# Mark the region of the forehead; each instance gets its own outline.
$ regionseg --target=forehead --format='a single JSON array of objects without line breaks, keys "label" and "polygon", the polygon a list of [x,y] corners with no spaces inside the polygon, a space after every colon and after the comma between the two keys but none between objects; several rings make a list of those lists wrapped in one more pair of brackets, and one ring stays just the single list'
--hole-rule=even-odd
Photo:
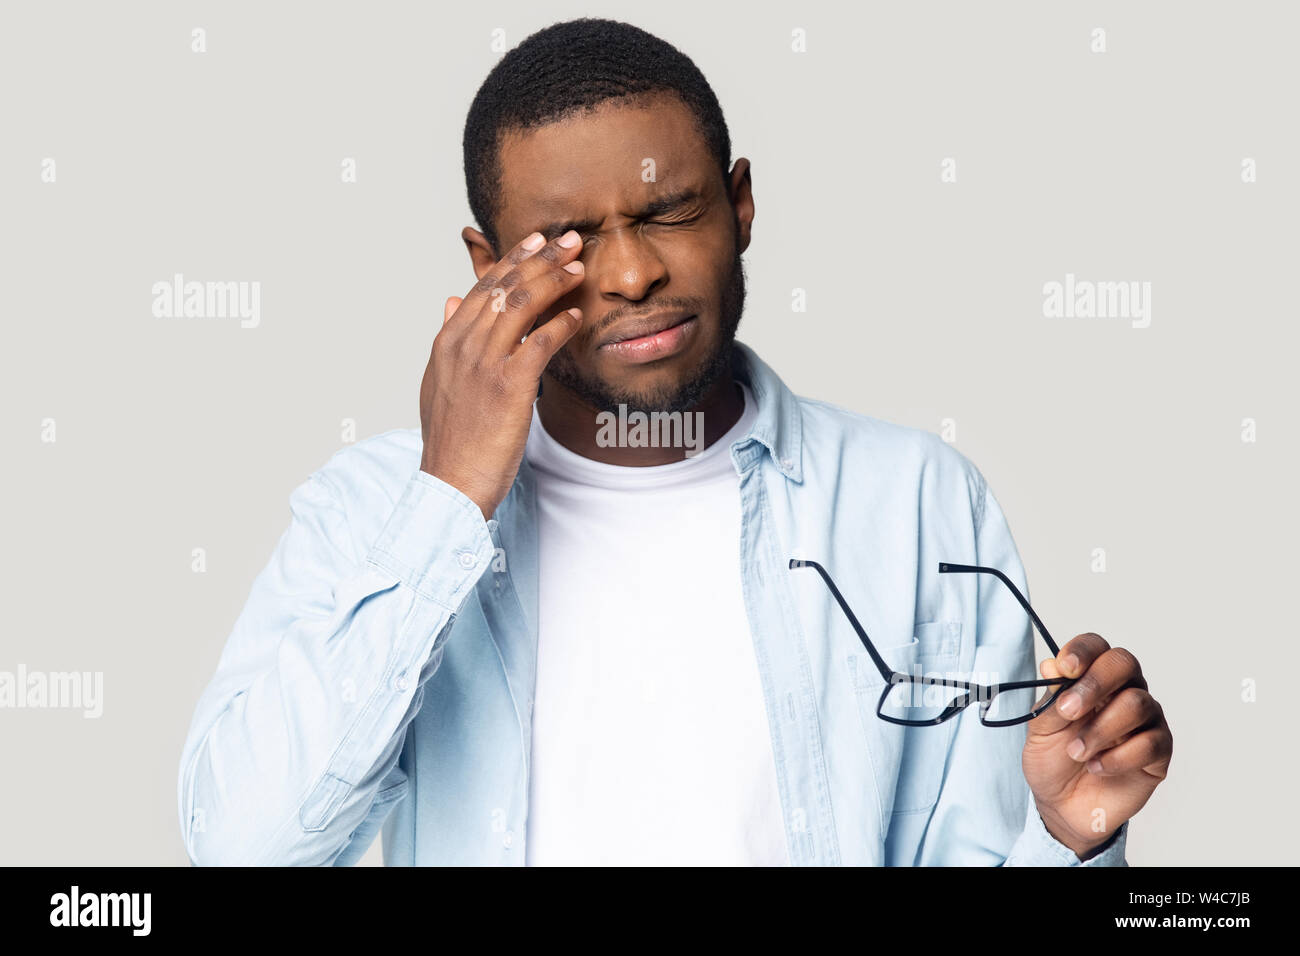
[{"label": "forehead", "polygon": [[[502,177],[499,225],[502,236],[519,234],[537,227],[540,222],[558,218],[599,219],[630,210],[661,193],[691,185],[706,189],[714,176],[714,159],[691,111],[676,95],[658,95],[636,100],[611,100],[590,111],[526,132],[511,131],[503,138],[500,155]],[[653,162],[653,181],[648,176],[649,160]]]}]

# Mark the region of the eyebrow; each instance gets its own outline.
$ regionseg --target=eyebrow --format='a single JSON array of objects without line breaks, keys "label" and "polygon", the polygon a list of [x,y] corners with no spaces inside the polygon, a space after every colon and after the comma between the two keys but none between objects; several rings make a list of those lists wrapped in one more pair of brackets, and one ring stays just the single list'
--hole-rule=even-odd
[{"label": "eyebrow", "polygon": [[[631,218],[639,220],[648,218],[674,210],[699,198],[702,193],[694,187],[689,187],[660,196],[648,202]],[[553,221],[538,229],[548,241],[562,235],[570,229],[583,233],[596,228],[603,220],[595,219],[578,220],[569,219]]]}]

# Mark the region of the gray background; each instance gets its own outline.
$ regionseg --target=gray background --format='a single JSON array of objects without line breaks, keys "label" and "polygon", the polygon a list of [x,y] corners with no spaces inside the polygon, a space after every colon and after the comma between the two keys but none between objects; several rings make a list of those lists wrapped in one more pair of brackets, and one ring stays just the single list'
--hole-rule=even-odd
[{"label": "gray background", "polygon": [[[585,13],[626,19],[680,46],[716,87],[739,155],[752,159],[756,210],[742,335],[798,392],[930,431],[953,419],[957,446],[983,470],[1009,517],[1041,614],[1059,634],[1092,630],[1136,652],[1176,734],[1171,774],[1133,824],[1131,864],[1272,864],[1294,861],[1296,624],[1285,611],[1297,584],[1295,357],[1297,228],[1297,13],[1289,3],[870,3],[865,5],[533,2],[470,5],[386,3],[5,3],[0,13],[0,309],[0,425],[5,439],[0,669],[103,671],[105,713],[0,709],[0,862],[52,864],[184,864],[175,799],[179,753],[194,705],[255,577],[288,523],[287,494],[342,444],[341,420],[355,419],[358,437],[418,424],[417,391],[444,300],[474,282],[458,230],[470,221],[459,152],[466,106],[494,62],[493,30],[511,47],[540,26]],[[261,281],[262,323],[154,318],[151,285],[178,272],[191,279]],[[1042,285],[1065,277],[1152,282],[1152,322],[1044,318]],[[358,183],[340,183],[342,158],[357,159]],[[939,182],[944,157],[957,160],[957,183]],[[192,28],[207,30],[207,53],[191,53]],[[1094,27],[1106,29],[1107,53],[1090,52]],[[44,158],[57,160],[57,183],[40,182]],[[1241,182],[1244,157],[1257,160],[1258,182]],[[57,420],[57,442],[40,441],[44,418]],[[791,51],[793,29],[807,30],[807,53]],[[1242,442],[1242,419],[1257,420],[1257,442]],[[207,573],[190,570],[196,547],[207,549]],[[791,311],[794,288],[806,290],[808,311]],[[1105,548],[1107,571],[1092,571],[1093,549]],[[1243,680],[1257,681],[1257,701],[1242,701]]]}]

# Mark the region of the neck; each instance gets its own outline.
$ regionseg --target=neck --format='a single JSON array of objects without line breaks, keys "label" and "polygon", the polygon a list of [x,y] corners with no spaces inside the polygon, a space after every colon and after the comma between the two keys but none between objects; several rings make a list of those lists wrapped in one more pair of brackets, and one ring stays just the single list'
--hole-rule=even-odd
[{"label": "neck", "polygon": [[[571,391],[547,376],[544,381],[543,393],[537,402],[538,415],[548,434],[568,450],[595,461],[622,466],[643,467],[666,464],[683,460],[692,448],[679,447],[625,446],[601,444],[600,435],[610,433],[609,414],[617,415],[616,411],[606,413],[602,420],[601,411],[585,403]],[[703,449],[711,446],[739,421],[744,408],[743,394],[728,370],[714,383],[701,401],[682,415],[702,414],[703,430]]]}]

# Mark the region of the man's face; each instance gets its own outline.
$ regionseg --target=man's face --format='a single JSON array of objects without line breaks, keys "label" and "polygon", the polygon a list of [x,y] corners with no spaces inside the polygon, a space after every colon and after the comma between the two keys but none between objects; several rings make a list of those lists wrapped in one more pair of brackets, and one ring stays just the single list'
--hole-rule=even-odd
[{"label": "man's face", "polygon": [[628,101],[612,101],[578,117],[506,137],[501,148],[502,192],[497,228],[502,254],[535,230],[552,239],[574,227],[583,240],[584,282],[539,317],[538,325],[573,305],[582,308],[583,327],[550,362],[543,387],[558,383],[595,410],[613,409],[621,403],[643,411],[685,411],[696,405],[725,368],[743,308],[744,278],[740,256],[748,244],[753,210],[745,159],[739,160],[729,179],[724,179],[688,108],[675,95],[658,95],[628,106]]}]

